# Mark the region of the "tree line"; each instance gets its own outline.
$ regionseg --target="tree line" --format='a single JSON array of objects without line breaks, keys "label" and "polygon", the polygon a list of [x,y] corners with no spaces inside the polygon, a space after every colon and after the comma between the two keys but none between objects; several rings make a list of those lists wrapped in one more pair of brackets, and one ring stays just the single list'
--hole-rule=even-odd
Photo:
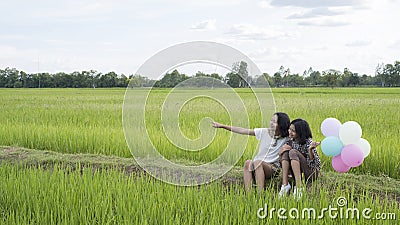
[{"label": "tree line", "polygon": [[[311,67],[302,74],[295,73],[291,73],[290,69],[282,66],[272,75],[266,73],[256,76],[249,76],[246,62],[241,61],[234,64],[230,72],[223,76],[217,73],[207,74],[200,71],[191,76],[181,73],[177,70],[167,73],[160,80],[154,80],[142,75],[135,74],[127,76],[123,74],[119,75],[114,72],[109,72],[104,74],[94,70],[68,73],[61,72],[53,74],[47,73],[37,73],[31,74],[11,68],[0,69],[0,88],[96,88],[127,87],[128,84],[133,87],[150,87],[169,88],[174,87],[184,81],[188,81],[191,86],[196,86],[200,87],[214,85],[213,79],[216,79],[223,83],[235,88],[245,88],[251,86],[265,86],[268,82],[271,87],[349,87],[366,86],[389,87],[400,87],[400,61],[397,61],[393,64],[379,64],[376,68],[374,76],[363,74],[363,75],[353,72],[346,68],[342,71],[330,69],[321,72],[313,70]],[[196,79],[190,82],[189,78],[201,78],[199,77],[214,78],[212,79]]]}]

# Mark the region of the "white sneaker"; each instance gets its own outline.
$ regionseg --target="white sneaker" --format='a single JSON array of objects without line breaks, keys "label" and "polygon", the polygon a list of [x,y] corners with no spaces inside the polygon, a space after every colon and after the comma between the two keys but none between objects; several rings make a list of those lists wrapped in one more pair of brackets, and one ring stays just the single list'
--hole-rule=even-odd
[{"label": "white sneaker", "polygon": [[285,186],[286,185],[282,185],[280,190],[278,194],[278,198],[280,198],[287,195],[289,192],[291,188],[291,185],[289,183]]},{"label": "white sneaker", "polygon": [[300,200],[302,198],[303,192],[303,188],[297,188],[295,185],[293,193],[293,198],[297,199],[295,200]]}]

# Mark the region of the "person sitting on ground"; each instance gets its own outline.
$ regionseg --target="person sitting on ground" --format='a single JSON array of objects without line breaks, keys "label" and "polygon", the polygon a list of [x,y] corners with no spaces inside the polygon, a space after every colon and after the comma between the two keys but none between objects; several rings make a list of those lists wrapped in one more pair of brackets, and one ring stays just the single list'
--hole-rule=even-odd
[{"label": "person sitting on ground", "polygon": [[255,136],[260,141],[258,153],[253,160],[247,160],[244,164],[244,170],[243,174],[245,191],[250,192],[254,179],[259,191],[263,191],[265,188],[265,179],[269,179],[279,174],[280,169],[279,156],[278,157],[279,150],[289,140],[288,133],[290,122],[289,116],[285,113],[281,112],[275,112],[271,119],[269,128],[260,128],[250,129],[225,125],[217,122],[213,122],[213,128],[222,128],[235,133]]},{"label": "person sitting on ground", "polygon": [[320,169],[320,159],[318,154],[316,148],[320,143],[312,140],[312,134],[308,122],[302,119],[296,119],[291,122],[289,130],[289,135],[290,139],[279,151],[279,156],[282,167],[282,185],[278,196],[281,197],[289,193],[291,187],[288,181],[289,174],[291,171],[295,179],[295,185],[293,192],[293,196],[298,199],[302,197],[302,178],[301,174],[303,173],[307,182],[317,179]]}]

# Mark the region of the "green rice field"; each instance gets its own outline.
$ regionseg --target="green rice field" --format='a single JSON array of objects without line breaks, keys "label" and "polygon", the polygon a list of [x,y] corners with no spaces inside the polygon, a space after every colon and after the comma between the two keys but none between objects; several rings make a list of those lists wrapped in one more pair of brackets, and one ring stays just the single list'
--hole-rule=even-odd
[{"label": "green rice field", "polygon": [[[292,199],[277,200],[277,188],[280,180],[276,177],[264,193],[244,193],[242,182],[225,183],[218,181],[197,187],[183,187],[166,184],[147,175],[128,176],[115,169],[92,172],[91,168],[76,170],[58,164],[51,169],[24,166],[23,164],[3,162],[0,157],[0,224],[266,224],[271,222],[277,224],[397,224],[400,219],[400,188],[391,185],[400,184],[400,154],[398,154],[400,142],[400,88],[279,88],[272,89],[277,111],[284,111],[293,119],[300,117],[308,121],[312,129],[314,140],[320,141],[324,138],[320,130],[320,124],[325,118],[334,117],[343,122],[356,121],[362,126],[363,136],[371,145],[371,152],[360,167],[352,168],[347,175],[334,172],[330,163],[331,158],[326,156],[318,149],[322,162],[322,177],[309,187],[306,198],[299,202]],[[0,89],[0,146],[10,146],[69,154],[86,154],[127,158],[133,158],[125,140],[122,121],[122,113],[125,89]],[[216,132],[213,141],[200,151],[183,151],[170,142],[164,133],[160,114],[163,100],[171,89],[160,89],[153,92],[146,108],[146,127],[149,137],[159,152],[167,159],[197,164],[210,162],[220,155],[230,140],[231,134],[221,129],[215,131],[210,125],[205,131]],[[355,207],[361,210],[370,207],[372,218],[329,218],[327,213],[323,218],[307,219],[279,218],[277,213],[260,218],[256,212],[267,204],[269,208],[303,209],[314,206],[318,213],[325,207],[332,205],[340,197],[346,197],[348,208]],[[188,103],[179,114],[179,122],[182,133],[190,139],[196,139],[202,134],[198,124],[205,116],[222,123],[230,123],[230,115],[240,111],[227,112],[223,106],[207,99],[200,98]],[[235,89],[246,105],[250,128],[262,127],[259,109],[250,89]],[[245,161],[251,158],[257,147],[257,140],[251,136],[234,170],[239,171]],[[378,219],[376,212],[387,213],[385,219]],[[225,99],[230,97],[222,90],[216,90]],[[140,147],[142,141],[139,137],[135,146]],[[193,90],[182,90],[182,96]],[[234,125],[244,126],[245,122]],[[240,181],[240,171],[236,178]]]}]

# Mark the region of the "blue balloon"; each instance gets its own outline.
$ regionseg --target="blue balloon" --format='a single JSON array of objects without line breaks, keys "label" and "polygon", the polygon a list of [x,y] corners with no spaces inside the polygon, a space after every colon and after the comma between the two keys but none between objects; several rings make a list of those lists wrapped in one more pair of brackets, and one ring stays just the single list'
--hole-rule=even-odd
[{"label": "blue balloon", "polygon": [[333,136],[329,136],[324,139],[323,140],[321,143],[321,148],[323,153],[328,156],[336,156],[340,154],[341,154],[342,149],[344,146],[341,140],[337,137]]}]

